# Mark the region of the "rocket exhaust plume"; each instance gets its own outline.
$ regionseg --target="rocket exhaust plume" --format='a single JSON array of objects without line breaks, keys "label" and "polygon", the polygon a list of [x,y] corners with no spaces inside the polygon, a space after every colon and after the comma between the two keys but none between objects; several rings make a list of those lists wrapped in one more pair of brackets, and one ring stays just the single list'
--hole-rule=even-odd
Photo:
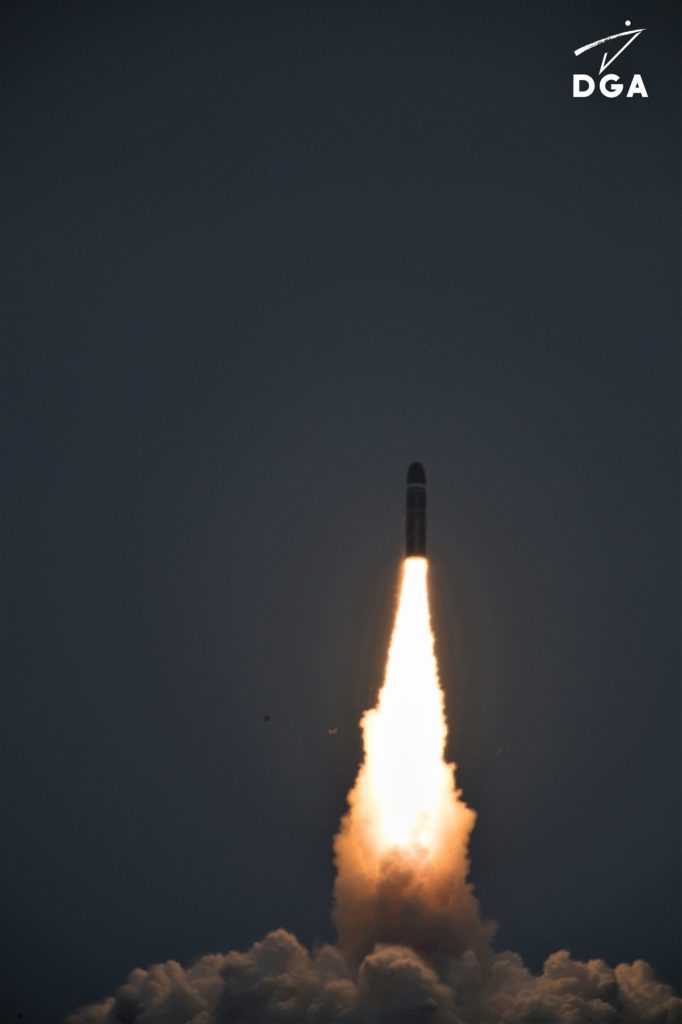
[{"label": "rocket exhaust plume", "polygon": [[423,467],[415,462],[408,471],[405,530],[406,550],[384,680],[375,706],[363,715],[364,759],[349,798],[349,808],[335,841],[336,873],[334,915],[340,946],[323,946],[309,953],[290,933],[278,928],[246,951],[203,956],[187,969],[172,961],[133,971],[115,995],[71,1014],[66,1024],[396,1024],[583,1024],[682,1024],[682,1001],[641,961],[610,968],[603,960],[576,961],[564,950],[548,956],[541,973],[534,976],[515,952],[494,953],[489,945],[495,925],[481,921],[478,903],[468,882],[468,840],[476,818],[455,785],[455,766],[445,760],[447,726],[430,621],[426,548],[426,481]]},{"label": "rocket exhaust plume", "polygon": [[454,765],[445,761],[447,727],[430,620],[426,550],[426,479],[422,465],[414,462],[408,470],[406,500],[406,557],[403,563],[395,619],[383,684],[375,707],[361,719],[365,756],[349,800],[350,807],[335,841],[337,869],[334,916],[342,949],[355,960],[362,957],[378,942],[404,943],[418,950],[458,955],[473,947],[484,957],[495,926],[481,923],[478,905],[467,879],[469,865],[467,849],[476,814],[464,804],[455,786]]}]

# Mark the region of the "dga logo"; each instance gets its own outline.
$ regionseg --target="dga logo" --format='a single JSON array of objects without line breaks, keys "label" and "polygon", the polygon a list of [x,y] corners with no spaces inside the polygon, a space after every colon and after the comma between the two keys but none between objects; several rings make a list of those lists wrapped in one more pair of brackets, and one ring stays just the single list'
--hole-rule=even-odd
[{"label": "dga logo", "polygon": [[[615,98],[622,94],[624,86],[617,74],[604,74],[605,71],[646,29],[629,29],[626,31],[614,34],[584,45],[573,51],[576,57],[592,49],[605,46],[599,71],[599,91],[607,98]],[[594,78],[588,74],[573,74],[573,98],[586,98],[593,94],[596,86]],[[627,89],[626,98],[637,96],[645,98],[648,96],[641,74],[634,74]],[[619,46],[615,53],[610,52],[615,46]],[[625,25],[630,26],[631,22],[626,20]]]}]

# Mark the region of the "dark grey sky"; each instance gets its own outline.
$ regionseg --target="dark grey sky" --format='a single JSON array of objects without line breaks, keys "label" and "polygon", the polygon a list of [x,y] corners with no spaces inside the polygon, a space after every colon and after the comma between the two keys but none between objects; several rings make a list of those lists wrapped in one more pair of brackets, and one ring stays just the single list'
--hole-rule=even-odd
[{"label": "dark grey sky", "polygon": [[[422,459],[429,475],[435,613],[460,783],[478,814],[471,870],[485,914],[500,921],[499,944],[520,951],[534,968],[557,947],[615,962],[643,956],[664,979],[679,983],[678,486],[678,198],[677,11],[674,3],[344,3],[4,4],[1,31],[5,270],[5,679],[2,702],[2,1018],[42,1023],[112,990],[132,966],[245,945],[279,924],[310,940],[330,937],[331,841],[360,757],[357,721],[381,674],[401,539],[402,482],[409,461]],[[644,75],[649,99],[571,99],[572,72],[597,70],[599,57],[574,58],[574,47],[622,29],[626,18],[647,30],[611,70]]]}]

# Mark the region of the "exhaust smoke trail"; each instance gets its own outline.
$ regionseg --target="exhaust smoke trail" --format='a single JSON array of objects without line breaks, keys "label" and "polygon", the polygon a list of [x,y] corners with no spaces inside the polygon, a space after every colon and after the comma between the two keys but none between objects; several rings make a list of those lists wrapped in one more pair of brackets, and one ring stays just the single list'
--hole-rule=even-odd
[{"label": "exhaust smoke trail", "polygon": [[682,1002],[641,960],[611,968],[602,960],[576,961],[564,949],[548,957],[540,974],[534,976],[516,953],[492,951],[493,922],[483,922],[468,878],[468,842],[476,817],[455,786],[455,766],[445,760],[447,726],[430,619],[426,551],[426,483],[423,467],[415,462],[408,471],[406,513],[406,551],[385,675],[376,706],[361,717],[365,756],[348,799],[349,808],[334,842],[337,869],[333,913],[340,944],[307,951],[292,934],[278,928],[246,951],[203,956],[187,969],[173,961],[133,970],[115,995],[72,1013],[66,1024],[550,1024],[682,1024]]},{"label": "exhaust smoke trail", "polygon": [[428,591],[428,563],[425,557],[407,557],[403,564],[396,615],[384,680],[376,707],[366,712],[362,720],[365,756],[349,799],[350,809],[335,840],[337,869],[334,916],[342,949],[357,961],[379,942],[404,943],[417,950],[458,955],[473,947],[484,958],[495,926],[481,923],[478,904],[468,883],[468,840],[475,821],[475,813],[466,806],[455,786],[454,765],[446,763],[444,753],[447,734],[443,692],[440,685],[430,618]]}]

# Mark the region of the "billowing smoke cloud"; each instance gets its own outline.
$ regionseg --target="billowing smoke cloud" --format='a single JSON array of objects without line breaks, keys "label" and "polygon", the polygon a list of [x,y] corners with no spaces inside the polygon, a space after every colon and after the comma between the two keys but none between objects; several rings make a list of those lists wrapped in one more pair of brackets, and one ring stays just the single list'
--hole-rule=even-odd
[{"label": "billowing smoke cloud", "polygon": [[579,963],[563,950],[549,957],[540,976],[532,975],[515,953],[500,953],[485,968],[472,951],[459,958],[439,957],[437,965],[404,946],[380,945],[355,968],[350,966],[336,947],[324,946],[310,954],[291,934],[279,929],[246,951],[204,956],[187,969],[172,961],[133,971],[115,995],[99,1004],[82,1009],[68,1018],[68,1024],[308,1024],[513,1024],[681,1024],[682,1002],[669,987],[656,981],[649,966],[641,961],[612,968],[600,960]]},{"label": "billowing smoke cloud", "polygon": [[460,956],[473,949],[484,964],[491,956],[490,943],[496,927],[494,923],[482,921],[478,902],[467,879],[469,867],[467,844],[476,816],[458,797],[450,774],[446,805],[441,814],[437,847],[430,850],[406,850],[398,848],[378,852],[371,841],[371,829],[362,818],[367,811],[366,774],[364,767],[349,798],[351,807],[335,840],[337,873],[333,917],[344,953],[354,962],[358,962],[379,944],[404,945],[431,956]]},{"label": "billowing smoke cloud", "polygon": [[384,684],[376,706],[362,720],[365,754],[335,845],[337,873],[333,914],[340,943],[309,952],[288,932],[278,929],[247,951],[205,956],[186,969],[173,961],[134,971],[115,996],[72,1014],[70,1024],[345,1024],[682,1024],[682,1001],[642,961],[611,968],[600,960],[579,963],[563,950],[547,958],[541,975],[533,975],[514,952],[494,953],[491,943],[495,925],[483,921],[469,880],[468,842],[476,818],[455,787],[455,765],[446,763],[444,753],[447,730],[429,616],[426,559],[406,559]]}]

